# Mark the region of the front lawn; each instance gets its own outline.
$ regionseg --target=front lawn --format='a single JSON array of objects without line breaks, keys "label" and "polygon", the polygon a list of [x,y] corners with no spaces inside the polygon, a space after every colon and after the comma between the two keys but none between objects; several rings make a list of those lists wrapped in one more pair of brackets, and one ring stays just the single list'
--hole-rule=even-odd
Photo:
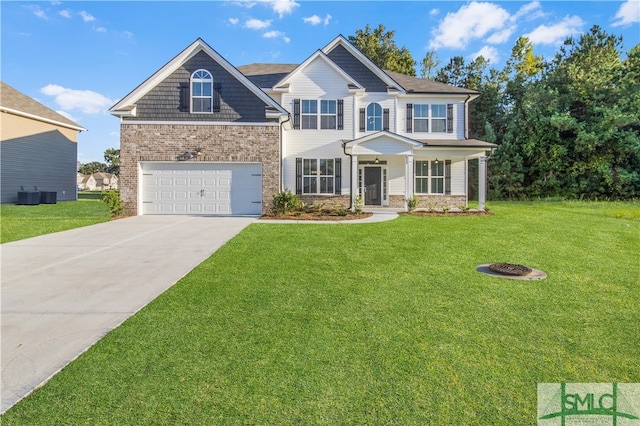
[{"label": "front lawn", "polygon": [[[309,425],[396,424],[400,425],[491,424],[523,425],[536,423],[536,384],[552,382],[639,382],[639,301],[640,203],[491,203],[493,216],[401,217],[393,221],[373,224],[293,225],[253,224],[161,296],[107,336],[51,380],[4,415],[1,424],[96,424]],[[478,274],[476,265],[492,262],[519,263],[546,271],[548,278],[542,281],[515,281]]]},{"label": "front lawn", "polygon": [[23,205],[12,205],[6,204],[0,205],[0,244],[46,234],[94,224],[109,221],[110,217],[109,207],[104,203],[98,200],[81,200],[73,202],[62,202],[55,204]]}]

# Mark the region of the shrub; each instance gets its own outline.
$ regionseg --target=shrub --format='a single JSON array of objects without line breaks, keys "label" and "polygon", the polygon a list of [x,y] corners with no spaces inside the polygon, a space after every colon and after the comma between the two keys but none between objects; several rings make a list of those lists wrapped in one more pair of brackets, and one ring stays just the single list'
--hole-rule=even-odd
[{"label": "shrub", "polygon": [[272,204],[272,209],[275,214],[283,214],[298,209],[302,207],[302,203],[298,196],[292,193],[288,188],[283,191],[273,195]]},{"label": "shrub", "polygon": [[102,202],[106,203],[109,207],[111,212],[111,216],[118,216],[124,214],[124,207],[122,202],[119,196],[119,192],[115,190],[110,190],[102,193]]},{"label": "shrub", "polygon": [[357,195],[355,199],[355,210],[356,214],[362,214],[363,212],[363,199],[361,195]]},{"label": "shrub", "polygon": [[408,209],[409,211],[413,211],[417,206],[419,201],[418,197],[415,195],[411,198],[406,200],[407,202]]}]

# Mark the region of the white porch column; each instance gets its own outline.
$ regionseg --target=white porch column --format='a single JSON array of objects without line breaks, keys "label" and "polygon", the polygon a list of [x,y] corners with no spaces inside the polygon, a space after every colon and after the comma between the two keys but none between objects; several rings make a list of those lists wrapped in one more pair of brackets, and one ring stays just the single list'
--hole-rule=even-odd
[{"label": "white porch column", "polygon": [[355,211],[356,202],[356,198],[358,195],[358,155],[351,155],[351,201],[352,211]]},{"label": "white porch column", "polygon": [[[405,198],[410,200],[414,195],[414,155],[410,154],[406,156],[406,194]],[[408,210],[408,206],[405,199],[405,206]]]},{"label": "white porch column", "polygon": [[479,175],[478,177],[479,181],[478,189],[479,211],[485,211],[486,193],[486,157],[479,157]]}]

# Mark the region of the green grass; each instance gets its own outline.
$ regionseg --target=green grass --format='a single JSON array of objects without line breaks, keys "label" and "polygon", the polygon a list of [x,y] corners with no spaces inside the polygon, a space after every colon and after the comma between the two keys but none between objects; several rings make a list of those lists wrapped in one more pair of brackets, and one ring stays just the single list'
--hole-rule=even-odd
[{"label": "green grass", "polygon": [[[311,425],[396,424],[400,425],[487,424],[521,425],[536,424],[536,386],[546,382],[639,382],[640,288],[640,219],[634,214],[618,217],[617,211],[640,211],[640,203],[561,203],[490,203],[493,216],[405,217],[385,223],[354,225],[252,225],[135,316],[116,329],[51,380],[5,414],[1,424],[96,424]],[[514,281],[482,275],[474,269],[480,264],[499,261],[524,264],[549,273],[544,281]]]},{"label": "green grass", "polygon": [[94,224],[110,220],[109,206],[97,200],[80,200],[75,202],[62,202],[55,204],[25,205],[12,205],[4,204],[0,206],[0,242],[4,243],[46,234]]}]

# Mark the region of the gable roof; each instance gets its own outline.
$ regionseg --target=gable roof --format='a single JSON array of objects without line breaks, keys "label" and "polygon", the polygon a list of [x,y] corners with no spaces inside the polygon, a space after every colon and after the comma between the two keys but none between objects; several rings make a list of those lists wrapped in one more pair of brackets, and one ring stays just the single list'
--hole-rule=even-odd
[{"label": "gable roof", "polygon": [[300,65],[298,64],[275,64],[255,63],[237,67],[238,70],[245,75],[248,79],[261,88],[271,88],[275,86],[277,82],[284,78]]},{"label": "gable roof", "polygon": [[86,131],[86,129],[59,113],[49,108],[15,89],[4,82],[0,82],[0,109],[1,111],[24,117],[33,119],[79,131]]},{"label": "gable roof", "polygon": [[479,95],[479,92],[472,90],[453,86],[427,79],[419,78],[391,71],[385,70],[385,72],[402,86],[407,93],[441,94],[462,94]]},{"label": "gable roof", "polygon": [[359,84],[353,77],[346,73],[342,68],[337,65],[324,53],[320,50],[318,50],[297,67],[295,69],[274,85],[274,89],[286,87],[290,79],[296,74],[308,66],[313,62],[318,59],[322,60],[327,64],[337,73],[343,77],[348,84],[350,89],[360,90],[364,90],[364,87]]},{"label": "gable roof", "polygon": [[[398,83],[375,64],[343,36],[340,35],[320,50],[330,57],[342,68],[352,68],[344,70],[349,74],[360,74],[353,77],[357,79],[360,78],[360,84],[365,87],[374,89],[370,91],[379,91],[384,85],[389,90],[404,91]],[[342,54],[342,61],[336,57],[332,57],[332,53],[338,52],[343,50],[347,55]],[[352,57],[356,62],[350,61]]]},{"label": "gable roof", "polygon": [[288,113],[283,108],[243,74],[219,54],[200,38],[199,38],[191,44],[122,99],[108,110],[114,115],[121,115],[130,114],[135,110],[134,104],[150,91],[174,72],[190,59],[198,53],[202,51],[208,55],[242,84],[266,104],[268,108],[278,111],[282,116]]}]

